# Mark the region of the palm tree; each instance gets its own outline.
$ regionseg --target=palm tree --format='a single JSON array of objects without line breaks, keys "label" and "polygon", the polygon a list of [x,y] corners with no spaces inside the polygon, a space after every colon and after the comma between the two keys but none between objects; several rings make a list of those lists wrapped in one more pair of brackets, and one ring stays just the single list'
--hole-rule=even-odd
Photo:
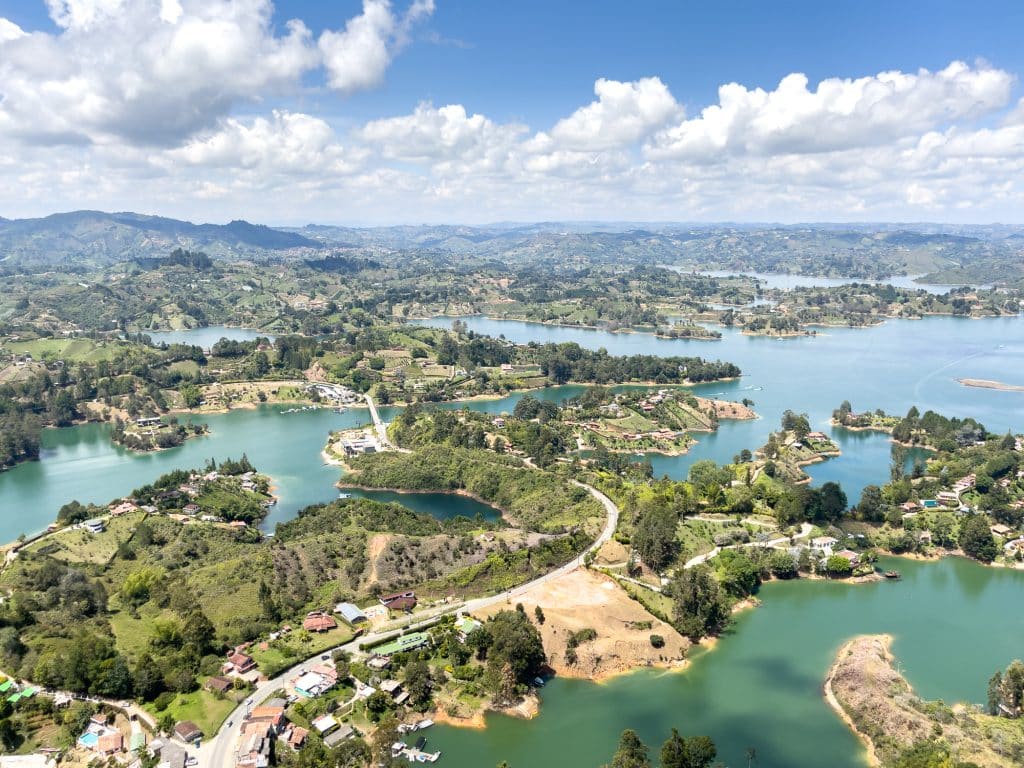
[{"label": "palm tree", "polygon": [[748,768],[750,768],[753,762],[757,761],[757,752],[756,748],[752,747],[746,747],[745,754],[748,761]]}]

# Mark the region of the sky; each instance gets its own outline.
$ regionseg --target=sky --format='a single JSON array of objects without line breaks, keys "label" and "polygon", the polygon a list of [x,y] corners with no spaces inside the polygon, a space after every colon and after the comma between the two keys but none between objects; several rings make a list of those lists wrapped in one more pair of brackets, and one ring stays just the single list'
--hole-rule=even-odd
[{"label": "sky", "polygon": [[331,223],[354,225],[560,220],[667,221],[925,221],[1024,224],[1024,45],[1024,4],[1019,1],[765,2],[454,0],[0,0],[0,217],[28,217],[75,209],[126,210],[218,223],[240,218],[271,224]]}]

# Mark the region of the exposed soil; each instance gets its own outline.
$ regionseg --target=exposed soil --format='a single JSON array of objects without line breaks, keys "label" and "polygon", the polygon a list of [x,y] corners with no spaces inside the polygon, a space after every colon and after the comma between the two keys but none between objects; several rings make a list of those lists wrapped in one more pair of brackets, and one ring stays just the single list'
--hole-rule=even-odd
[{"label": "exposed soil", "polygon": [[999,768],[1018,764],[1011,755],[1024,748],[1024,731],[1019,722],[985,715],[966,705],[947,706],[941,702],[925,702],[918,698],[909,684],[894,667],[895,660],[890,652],[891,637],[884,635],[856,637],[840,649],[825,681],[824,694],[827,702],[867,746],[871,765],[886,766],[894,764],[901,751],[917,743],[938,737],[950,750],[957,761],[972,762],[983,768]]},{"label": "exposed soil", "polygon": [[[550,666],[558,675],[595,680],[600,680],[644,666],[681,666],[690,642],[669,625],[648,614],[639,603],[633,600],[608,576],[585,569],[579,569],[536,586],[517,598],[530,618],[536,622],[535,609],[539,604],[546,620],[539,627]],[[574,665],[566,661],[567,642],[572,634],[586,628],[594,629],[597,639],[582,643],[576,648],[577,660]],[[649,640],[652,634],[660,635],[666,641],[663,648],[654,648]],[[482,613],[485,617],[510,606],[499,604]]]}]

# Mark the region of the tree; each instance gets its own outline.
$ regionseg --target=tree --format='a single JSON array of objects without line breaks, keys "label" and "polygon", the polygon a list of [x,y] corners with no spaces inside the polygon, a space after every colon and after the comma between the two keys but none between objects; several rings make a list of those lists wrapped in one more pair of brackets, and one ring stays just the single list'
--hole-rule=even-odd
[{"label": "tree", "polygon": [[881,520],[882,500],[881,489],[876,485],[867,485],[862,491],[861,497],[856,507],[856,512],[858,517],[863,520],[877,522]]},{"label": "tree", "polygon": [[617,749],[610,764],[609,768],[650,768],[651,764],[648,757],[648,749],[632,729],[622,731]]},{"label": "tree", "polygon": [[504,610],[495,615],[485,626],[491,638],[491,644],[487,652],[487,675],[493,691],[507,686],[507,677],[510,673],[515,686],[525,684],[537,676],[546,661],[544,650],[539,631],[523,612]]},{"label": "tree", "polygon": [[992,562],[998,553],[998,547],[992,534],[986,516],[978,514],[968,518],[961,524],[959,539],[959,545],[966,555],[982,562]]},{"label": "tree", "polygon": [[670,563],[678,551],[678,542],[675,537],[679,518],[674,511],[666,507],[653,507],[642,512],[634,532],[632,543],[643,562],[655,571],[661,571]]},{"label": "tree", "polygon": [[1002,702],[1002,695],[1003,679],[1001,670],[997,670],[989,681],[987,689],[987,707],[989,715],[995,715],[999,714],[999,707]]},{"label": "tree", "polygon": [[534,614],[538,625],[543,625],[545,621],[545,616],[543,610],[539,604],[535,606]]},{"label": "tree", "polygon": [[725,624],[728,618],[728,609],[718,584],[708,566],[702,564],[689,569],[680,569],[671,585],[671,592],[675,601],[675,623],[680,632],[696,642],[705,636],[719,631]]},{"label": "tree", "polygon": [[853,567],[850,561],[846,558],[839,555],[831,555],[826,562],[826,569],[829,575],[840,577],[848,576],[853,572]]},{"label": "tree", "polygon": [[398,721],[392,714],[381,719],[373,735],[371,749],[375,765],[392,765],[391,746],[401,738],[398,728]]},{"label": "tree", "polygon": [[430,669],[426,662],[421,660],[416,660],[407,665],[405,671],[405,688],[409,695],[410,704],[415,708],[424,708],[429,702],[431,697],[432,683]]},{"label": "tree", "polygon": [[717,750],[713,742],[709,737],[703,736],[683,738],[674,727],[670,736],[662,746],[660,756],[660,768],[707,768],[717,755]]},{"label": "tree", "polygon": [[198,407],[202,399],[202,392],[199,387],[194,384],[186,384],[181,387],[179,391],[182,397],[184,403],[187,408],[194,408]]}]

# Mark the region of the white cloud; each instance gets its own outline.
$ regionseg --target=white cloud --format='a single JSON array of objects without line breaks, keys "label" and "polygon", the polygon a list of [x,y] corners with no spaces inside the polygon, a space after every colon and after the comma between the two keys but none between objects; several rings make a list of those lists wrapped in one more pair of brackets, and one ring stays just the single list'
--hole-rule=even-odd
[{"label": "white cloud", "polygon": [[411,26],[433,12],[433,0],[416,0],[397,17],[387,0],[366,0],[362,14],[349,21],[343,32],[323,31],[318,44],[302,21],[275,22],[272,0],[47,0],[48,11],[60,31],[26,33],[10,21],[0,17],[0,133],[26,143],[174,145],[202,130],[211,129],[238,106],[300,92],[302,75],[321,66],[332,86],[346,93],[378,84],[397,51],[406,43]]},{"label": "white cloud", "polygon": [[856,79],[826,79],[811,92],[806,75],[795,73],[784,77],[775,90],[749,89],[733,82],[719,88],[719,103],[705,108],[697,118],[685,120],[660,132],[646,149],[651,157],[709,160],[732,154],[771,154],[783,152],[825,152],[847,148],[880,145],[943,125],[951,121],[982,116],[1007,105],[1015,78],[1007,72],[982,64],[973,68],[961,62],[954,62],[936,73],[923,69],[914,74],[891,71]]},{"label": "white cloud", "polygon": [[570,116],[558,121],[549,133],[540,133],[533,144],[540,150],[553,146],[565,149],[589,152],[611,149],[638,141],[674,117],[681,116],[682,110],[662,81],[655,76],[632,82],[621,82],[602,78],[596,81],[594,90],[597,100],[577,110]]},{"label": "white cloud", "polygon": [[227,168],[271,174],[282,173],[308,175],[313,169],[322,174],[351,172],[354,166],[350,163],[357,158],[348,158],[330,126],[322,120],[309,115],[275,110],[269,118],[258,117],[249,121],[229,119],[215,132],[189,142],[181,148],[169,151],[153,159],[157,164],[170,168],[174,162],[207,168]]},{"label": "white cloud", "polygon": [[[275,100],[279,91],[301,96],[296,80],[317,65],[342,93],[377,82],[414,25],[433,12],[433,2],[417,0],[397,11],[386,3],[370,0],[338,37],[365,26],[363,31],[328,46],[380,54],[330,66],[300,21],[290,28],[238,16],[240,7],[266,12],[268,1],[161,0],[144,3],[66,1],[53,6],[66,31],[57,35],[27,34],[11,23],[0,26],[0,211],[9,216],[76,208],[133,209],[204,220],[409,222],[521,219],[828,220],[1021,220],[1024,194],[1024,103],[1014,91],[1014,75],[985,65],[953,64],[937,72],[890,72],[851,80],[829,79],[812,87],[797,73],[769,91],[734,84],[722,85],[718,102],[687,117],[665,83],[655,76],[631,82],[598,79],[591,103],[566,103],[562,118],[537,127],[499,119],[458,103],[421,103],[409,112],[355,124],[320,102],[337,96],[321,89],[299,101]],[[101,42],[120,34],[129,41],[102,52]],[[130,19],[145,21],[142,33],[127,28]]]},{"label": "white cloud", "polygon": [[434,0],[415,0],[401,17],[395,15],[388,0],[364,0],[362,14],[348,21],[342,32],[325,31],[320,37],[318,43],[327,73],[329,87],[345,93],[373,87],[381,83],[394,55],[407,41],[409,32],[415,23],[434,12]]},{"label": "white cloud", "polygon": [[455,162],[466,164],[485,158],[500,162],[514,149],[516,139],[527,130],[524,125],[498,125],[480,114],[468,115],[463,105],[448,105],[436,108],[425,102],[419,105],[412,114],[371,121],[355,133],[358,138],[375,148],[382,158],[433,162]]}]

